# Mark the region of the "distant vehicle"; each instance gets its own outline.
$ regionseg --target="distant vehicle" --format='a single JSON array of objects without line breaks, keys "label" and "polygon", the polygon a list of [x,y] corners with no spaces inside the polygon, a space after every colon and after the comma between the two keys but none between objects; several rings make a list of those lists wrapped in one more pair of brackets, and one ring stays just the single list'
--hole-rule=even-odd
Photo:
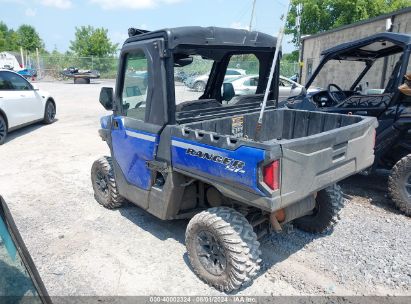
[{"label": "distant vehicle", "polygon": [[[258,84],[259,78],[257,74],[248,76],[230,79],[224,81],[225,83],[229,82],[233,84],[235,95],[241,96],[242,95],[246,95],[255,94]],[[302,90],[303,86],[283,76],[280,76],[279,81],[279,100],[285,99],[292,95],[295,96],[300,94]]]},{"label": "distant vehicle", "polygon": [[[192,89],[193,89],[198,92],[202,92],[205,88],[209,77],[209,75],[205,74],[199,76],[186,79],[185,85]],[[246,71],[242,69],[234,69],[228,68],[225,75],[224,81],[231,79],[237,79],[237,78],[242,76],[246,76]]]},{"label": "distant vehicle", "polygon": [[9,132],[33,123],[41,121],[46,124],[54,122],[56,111],[56,105],[54,100],[48,92],[37,90],[22,76],[12,71],[2,69],[0,72],[0,145],[4,143]]},{"label": "distant vehicle", "polygon": [[82,70],[75,67],[70,67],[68,68],[67,68],[62,71],[62,75],[74,79],[74,83],[77,84],[88,84],[90,83],[90,79],[96,79],[100,78],[100,74],[99,71],[95,70]]},{"label": "distant vehicle", "polygon": [[16,72],[27,79],[33,77],[37,77],[37,71],[36,69],[28,68],[24,68],[26,69],[22,69],[18,71]]},{"label": "distant vehicle", "polygon": [[17,71],[23,68],[22,64],[20,63],[21,59],[20,55],[14,52],[7,52],[3,51],[5,52],[0,52],[0,69],[4,69],[13,70]]},{"label": "distant vehicle", "polygon": [[175,81],[184,82],[189,76],[185,71],[181,70],[176,70],[174,73],[174,79]]},{"label": "distant vehicle", "polygon": [[299,76],[298,72],[297,74],[292,75],[294,76],[289,77],[289,79],[295,82],[297,82],[299,77]]},{"label": "distant vehicle", "polygon": [[127,93],[128,95],[133,96],[137,94],[140,95],[146,94],[146,90],[148,83],[148,72],[145,70],[141,71],[126,71],[127,78],[125,85],[128,85],[129,80],[130,82],[137,84],[133,88],[131,92],[130,89]]}]

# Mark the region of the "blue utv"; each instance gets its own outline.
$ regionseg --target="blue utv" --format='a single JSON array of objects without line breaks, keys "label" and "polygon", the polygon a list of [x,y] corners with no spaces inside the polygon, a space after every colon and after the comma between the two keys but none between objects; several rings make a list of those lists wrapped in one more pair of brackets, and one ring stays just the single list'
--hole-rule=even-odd
[{"label": "blue utv", "polygon": [[[100,103],[113,114],[101,119],[100,135],[110,148],[111,156],[100,158],[92,165],[91,178],[96,200],[106,208],[118,208],[127,200],[163,220],[191,219],[186,230],[186,247],[193,270],[204,281],[222,291],[228,292],[238,289],[258,273],[261,260],[258,238],[274,230],[279,232],[285,223],[293,222],[296,227],[309,232],[321,232],[332,228],[343,205],[343,197],[337,182],[372,165],[374,158],[374,139],[377,123],[376,118],[277,108],[279,73],[278,67],[272,82],[267,86],[268,78],[275,51],[276,38],[260,32],[223,28],[183,27],[149,32],[132,28],[122,48],[115,91],[111,88],[101,88]],[[227,68],[247,66],[259,78],[247,95],[236,96],[233,83],[223,83]],[[209,68],[209,77],[203,93],[191,91],[174,78],[180,68],[205,74],[204,68]],[[265,88],[269,87],[268,102],[261,128],[256,128]],[[145,79],[131,76],[137,72],[148,71]],[[248,64],[251,57],[255,65]]]}]

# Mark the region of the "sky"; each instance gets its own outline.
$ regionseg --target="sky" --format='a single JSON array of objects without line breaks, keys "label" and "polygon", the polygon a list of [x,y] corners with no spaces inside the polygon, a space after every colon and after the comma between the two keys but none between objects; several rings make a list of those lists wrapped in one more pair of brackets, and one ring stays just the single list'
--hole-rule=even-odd
[{"label": "sky", "polygon": [[[128,28],[133,27],[150,30],[172,27],[193,25],[241,28],[247,28],[250,22],[253,0],[102,0],[0,0],[0,19],[10,28],[16,29],[22,24],[29,24],[34,26],[44,41],[47,50],[51,51],[56,47],[58,51],[65,52],[69,48],[70,40],[74,40],[75,26],[88,25],[107,28],[111,41],[119,44],[120,48],[126,38]],[[252,29],[260,31],[276,36],[281,25],[280,16],[286,12],[288,0],[256,0],[255,14]],[[285,36],[283,43],[283,53],[288,53],[295,49],[291,42],[291,36]]]}]

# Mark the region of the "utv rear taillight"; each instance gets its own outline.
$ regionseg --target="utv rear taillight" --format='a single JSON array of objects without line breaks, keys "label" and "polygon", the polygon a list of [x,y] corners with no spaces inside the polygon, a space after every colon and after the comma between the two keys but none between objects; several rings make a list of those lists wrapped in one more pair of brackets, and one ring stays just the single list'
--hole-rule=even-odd
[{"label": "utv rear taillight", "polygon": [[263,167],[263,180],[264,182],[270,189],[275,190],[279,189],[279,178],[280,164],[279,160],[276,160]]}]

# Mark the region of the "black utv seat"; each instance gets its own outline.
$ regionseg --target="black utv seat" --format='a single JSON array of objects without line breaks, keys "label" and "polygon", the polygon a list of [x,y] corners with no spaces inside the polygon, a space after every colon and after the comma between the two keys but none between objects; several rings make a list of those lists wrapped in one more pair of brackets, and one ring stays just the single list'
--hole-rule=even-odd
[{"label": "black utv seat", "polygon": [[202,99],[200,100],[186,101],[177,105],[176,106],[176,110],[177,112],[181,112],[197,110],[213,108],[222,107],[221,103],[214,99]]}]

